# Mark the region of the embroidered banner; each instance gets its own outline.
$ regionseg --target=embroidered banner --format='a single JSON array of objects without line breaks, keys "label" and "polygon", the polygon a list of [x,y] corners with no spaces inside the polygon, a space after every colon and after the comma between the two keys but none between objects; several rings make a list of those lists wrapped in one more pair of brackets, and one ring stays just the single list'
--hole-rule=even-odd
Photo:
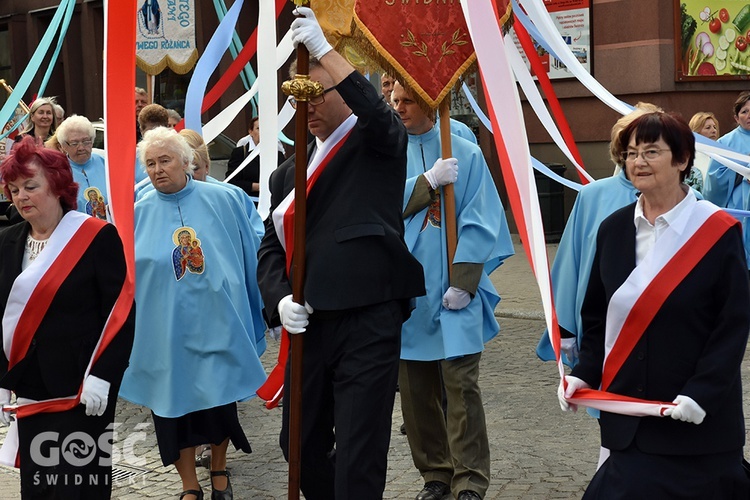
[{"label": "embroidered banner", "polygon": [[394,0],[368,0],[356,2],[354,13],[355,23],[362,36],[371,46],[370,55],[384,68],[397,74],[430,108],[437,108],[440,102],[446,97],[461,75],[477,60],[460,5],[456,2],[448,3],[430,0],[419,3],[406,3]]},{"label": "embroidered banner", "polygon": [[177,74],[185,74],[191,70],[198,58],[198,53],[195,43],[195,28],[196,20],[194,0],[144,0],[138,3],[136,31],[137,35],[136,40],[137,66],[148,74],[158,74],[168,67]]}]

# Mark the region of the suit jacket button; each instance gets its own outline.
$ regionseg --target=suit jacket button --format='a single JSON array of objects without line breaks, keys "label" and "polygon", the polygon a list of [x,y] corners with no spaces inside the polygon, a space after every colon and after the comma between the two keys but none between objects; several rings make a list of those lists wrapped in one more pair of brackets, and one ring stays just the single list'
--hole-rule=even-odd
[{"label": "suit jacket button", "polygon": [[642,385],[638,385],[640,386],[637,386],[637,391],[639,392],[643,392],[643,390],[644,390]]},{"label": "suit jacket button", "polygon": [[645,355],[642,351],[637,353],[637,358],[639,361],[645,359]]}]

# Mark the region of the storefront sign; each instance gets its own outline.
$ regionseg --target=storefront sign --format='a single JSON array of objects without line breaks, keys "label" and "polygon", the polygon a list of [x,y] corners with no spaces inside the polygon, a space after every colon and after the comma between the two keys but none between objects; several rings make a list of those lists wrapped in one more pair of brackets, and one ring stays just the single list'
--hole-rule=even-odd
[{"label": "storefront sign", "polygon": [[[547,9],[554,24],[565,42],[581,64],[591,73],[591,57],[590,14],[590,0],[544,0],[544,4]],[[543,47],[537,44],[537,50],[550,79],[572,78],[572,74],[564,64],[546,51]],[[511,31],[513,38],[522,57],[526,60],[523,50],[514,32]]]}]

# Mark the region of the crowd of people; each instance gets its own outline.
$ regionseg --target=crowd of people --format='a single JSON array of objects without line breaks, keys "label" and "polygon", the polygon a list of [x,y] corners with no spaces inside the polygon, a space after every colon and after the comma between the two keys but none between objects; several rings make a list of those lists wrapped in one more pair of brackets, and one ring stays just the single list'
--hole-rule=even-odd
[{"label": "crowd of people", "polygon": [[[238,403],[253,398],[267,377],[261,362],[269,332],[304,336],[300,487],[307,500],[383,498],[393,409],[398,389],[413,463],[425,482],[415,500],[482,500],[491,484],[490,452],[479,380],[481,352],[501,330],[493,312],[501,300],[488,275],[514,253],[505,211],[473,131],[451,119],[451,158],[443,158],[437,117],[422,107],[407,83],[384,74],[381,93],[328,43],[311,9],[300,7],[292,26],[293,41],[309,48],[309,76],[325,90],[307,101],[311,141],[305,158],[285,157],[282,145],[269,183],[270,214],[263,222],[254,205],[261,187],[259,158],[248,158],[261,140],[256,116],[229,161],[230,184],[211,177],[209,150],[199,132],[174,129],[182,117],[149,100],[146,90],[136,88],[135,300],[121,301],[127,273],[123,245],[111,216],[104,158],[92,149],[96,131],[86,116],[66,116],[54,99],[40,98],[31,104],[28,123],[0,168],[5,193],[13,202],[12,226],[0,232],[0,336],[0,419],[17,438],[15,454],[0,452],[20,466],[22,498],[110,498],[111,441],[99,439],[113,423],[118,396],[150,410],[163,466],[173,465],[181,478],[180,500],[201,500],[205,496],[196,471],[196,450],[208,450],[212,500],[235,497],[226,463],[228,446],[249,454],[252,449],[238,418]],[[612,127],[610,152],[616,173],[580,189],[550,273],[565,363],[570,369],[557,390],[562,410],[577,410],[576,392],[598,388],[618,398],[635,398],[664,405],[660,417],[615,411],[592,411],[601,429],[600,464],[583,498],[748,498],[750,483],[742,466],[744,438],[740,368],[750,329],[749,228],[720,209],[750,210],[750,180],[696,150],[694,133],[743,153],[750,144],[750,92],[742,92],[733,107],[737,128],[720,137],[717,116],[704,111],[687,120],[644,102]],[[78,432],[94,437],[98,461],[50,467],[36,459],[31,444],[39,433],[52,430],[64,438]],[[307,171],[304,301],[293,300],[295,171],[301,164]],[[289,459],[290,393],[283,393],[281,451]],[[447,195],[455,205],[457,240],[449,250],[446,216]],[[546,332],[536,348],[541,360],[556,359]],[[44,479],[60,475],[85,474],[86,484]]]}]

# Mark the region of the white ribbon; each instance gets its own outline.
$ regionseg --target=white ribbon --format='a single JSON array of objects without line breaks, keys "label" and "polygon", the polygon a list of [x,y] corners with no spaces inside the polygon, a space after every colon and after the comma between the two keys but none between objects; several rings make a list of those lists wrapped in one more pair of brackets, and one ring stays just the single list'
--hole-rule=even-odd
[{"label": "white ribbon", "polygon": [[[545,40],[551,47],[556,55],[582,84],[604,104],[623,115],[632,111],[633,107],[615,97],[595,79],[591,75],[577,59],[560,35],[551,18],[542,0],[520,0],[529,17]],[[748,177],[750,170],[746,168],[737,169],[738,164],[726,159],[733,159],[746,164],[750,164],[750,155],[744,154],[730,150],[713,141],[709,145],[701,139],[696,140],[696,150],[710,156],[732,170]]]},{"label": "white ribbon", "polygon": [[[257,79],[250,89],[228,106],[223,109],[220,113],[203,126],[203,139],[208,144],[227,128],[232,121],[236,118],[239,113],[243,111],[249,102],[258,92],[259,83]],[[278,46],[273,49],[276,56],[276,65],[272,72],[275,76],[275,71],[279,69],[287,60],[293,49],[291,38],[291,31],[287,33]],[[274,108],[274,115],[276,111]]]},{"label": "white ribbon", "polygon": [[606,105],[623,115],[632,111],[632,107],[614,96],[595,79],[591,75],[577,59],[561,36],[546,8],[541,0],[522,0],[521,3],[529,17],[555,53],[577,79]]},{"label": "white ribbon", "polygon": [[507,55],[516,78],[522,89],[527,99],[540,121],[552,138],[555,143],[577,169],[579,173],[591,182],[594,180],[576,160],[562,136],[557,126],[544,103],[540,93],[530,73],[510,35],[506,35],[505,42],[505,47]]},{"label": "white ribbon", "polygon": [[[526,222],[527,233],[524,237],[528,245],[537,283],[539,287],[548,330],[552,332],[552,294],[549,276],[549,268],[538,196],[534,179],[520,98],[510,64],[506,55],[505,44],[490,0],[461,0],[461,4],[477,56],[487,97],[491,104],[507,150],[521,200],[523,217]],[[562,362],[558,362],[560,376],[564,374]]]},{"label": "white ribbon", "polygon": [[[295,111],[290,104],[286,102],[278,116],[277,128],[277,132],[280,132],[291,120],[295,115]],[[263,151],[256,145],[247,156],[233,172],[225,178],[223,182],[228,182],[232,179]],[[261,190],[263,190],[263,184],[261,181]],[[262,215],[264,219],[267,213]],[[277,156],[273,156],[274,160],[278,157]],[[267,206],[265,210],[269,210]]]}]

